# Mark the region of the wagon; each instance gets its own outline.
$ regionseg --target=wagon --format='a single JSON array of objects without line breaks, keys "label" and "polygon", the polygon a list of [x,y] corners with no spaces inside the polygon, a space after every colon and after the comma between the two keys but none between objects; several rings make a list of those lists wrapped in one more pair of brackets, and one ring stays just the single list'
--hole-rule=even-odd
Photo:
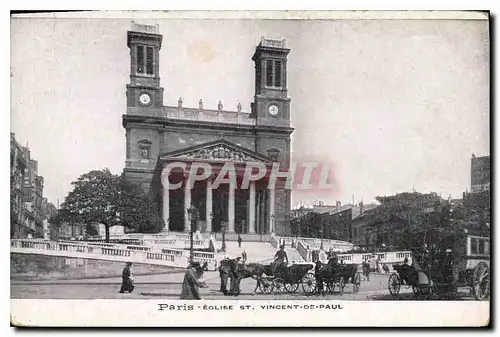
[{"label": "wagon", "polygon": [[429,249],[413,250],[413,261],[412,266],[394,265],[396,272],[390,275],[388,284],[389,292],[395,297],[399,295],[402,286],[412,287],[414,293],[419,296],[424,295],[428,296],[435,295],[456,295],[459,287],[468,287],[476,300],[483,300],[489,296],[490,288],[489,280],[490,258],[490,239],[480,233],[474,233],[468,229],[441,238],[437,244]]},{"label": "wagon", "polygon": [[352,283],[353,287],[353,292],[358,292],[360,288],[361,280],[361,274],[358,270],[358,266],[355,264],[321,264],[319,267],[318,275],[314,275],[316,276],[316,283],[322,282],[326,290],[332,294],[337,292],[343,294],[347,283]]}]

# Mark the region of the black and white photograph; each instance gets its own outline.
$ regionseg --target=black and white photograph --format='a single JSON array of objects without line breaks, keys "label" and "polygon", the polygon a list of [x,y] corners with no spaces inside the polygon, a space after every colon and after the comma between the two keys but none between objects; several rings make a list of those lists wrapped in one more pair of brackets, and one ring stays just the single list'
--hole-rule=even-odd
[{"label": "black and white photograph", "polygon": [[427,324],[484,326],[489,323],[491,222],[490,172],[490,19],[488,11],[440,12],[295,12],[201,12],[197,14],[146,12],[100,12],[19,13],[11,15],[10,110],[10,270],[11,325],[62,325],[137,324],[137,318],[97,321],[80,315],[37,318],[51,311],[42,303],[111,303],[122,310],[138,309],[159,318],[144,324],[151,326],[190,326],[180,321],[162,321],[167,315],[198,315],[197,324],[211,326],[329,326],[333,322],[320,317],[352,315],[350,325],[362,326],[354,306],[394,306],[386,314],[399,312],[402,304],[412,306],[449,305],[465,309],[461,317],[445,310]]}]

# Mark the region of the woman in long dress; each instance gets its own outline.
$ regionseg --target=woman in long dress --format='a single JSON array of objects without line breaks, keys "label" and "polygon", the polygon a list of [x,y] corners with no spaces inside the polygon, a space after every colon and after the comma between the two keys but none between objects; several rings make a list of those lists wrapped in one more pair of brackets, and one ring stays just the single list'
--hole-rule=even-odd
[{"label": "woman in long dress", "polygon": [[132,271],[131,268],[132,264],[131,262],[127,262],[125,268],[123,269],[122,276],[122,283],[121,288],[119,292],[122,293],[126,292],[126,291],[130,293],[134,290],[133,277]]},{"label": "woman in long dress", "polygon": [[180,299],[193,299],[198,300],[202,298],[200,298],[199,289],[201,287],[206,287],[206,284],[200,280],[202,278],[204,270],[206,269],[206,264],[200,266],[199,262],[191,262],[187,269],[184,277]]}]

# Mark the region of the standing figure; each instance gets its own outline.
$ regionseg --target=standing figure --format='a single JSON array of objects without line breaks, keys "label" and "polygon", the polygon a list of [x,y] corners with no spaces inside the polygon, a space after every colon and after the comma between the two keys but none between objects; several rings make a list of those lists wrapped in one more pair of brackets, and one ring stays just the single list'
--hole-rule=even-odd
[{"label": "standing figure", "polygon": [[241,234],[238,234],[238,238],[237,239],[238,243],[238,247],[241,248],[242,239],[240,235]]},{"label": "standing figure", "polygon": [[200,299],[199,288],[202,287],[202,288],[207,286],[203,283],[205,282],[200,282],[201,277],[202,278],[204,270],[206,267],[206,263],[203,267],[197,262],[192,262],[188,267],[184,277],[180,299],[193,299],[198,300]]},{"label": "standing figure", "polygon": [[363,272],[366,281],[370,281],[370,261],[369,259],[363,262]]},{"label": "standing figure", "polygon": [[230,274],[230,269],[229,264],[230,262],[228,258],[224,258],[224,259],[220,261],[219,270],[219,275],[221,280],[220,291],[221,292],[225,295],[227,295],[227,287],[228,281]]},{"label": "standing figure", "polygon": [[129,292],[130,293],[134,290],[133,279],[133,275],[131,269],[132,264],[131,262],[127,262],[125,267],[122,272],[122,284],[119,293]]},{"label": "standing figure", "polygon": [[245,264],[247,260],[247,255],[246,251],[243,251],[242,254],[242,260],[243,264]]}]

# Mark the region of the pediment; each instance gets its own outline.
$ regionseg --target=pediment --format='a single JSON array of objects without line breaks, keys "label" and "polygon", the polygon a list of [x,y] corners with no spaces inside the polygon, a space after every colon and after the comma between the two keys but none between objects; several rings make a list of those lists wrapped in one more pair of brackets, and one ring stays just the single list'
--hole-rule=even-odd
[{"label": "pediment", "polygon": [[245,163],[248,162],[258,162],[267,164],[271,164],[273,162],[271,158],[257,153],[225,140],[221,139],[222,140],[215,141],[184,149],[167,153],[161,156],[163,159],[172,160],[178,159],[181,160],[192,160],[214,162],[212,161],[227,162]]}]

